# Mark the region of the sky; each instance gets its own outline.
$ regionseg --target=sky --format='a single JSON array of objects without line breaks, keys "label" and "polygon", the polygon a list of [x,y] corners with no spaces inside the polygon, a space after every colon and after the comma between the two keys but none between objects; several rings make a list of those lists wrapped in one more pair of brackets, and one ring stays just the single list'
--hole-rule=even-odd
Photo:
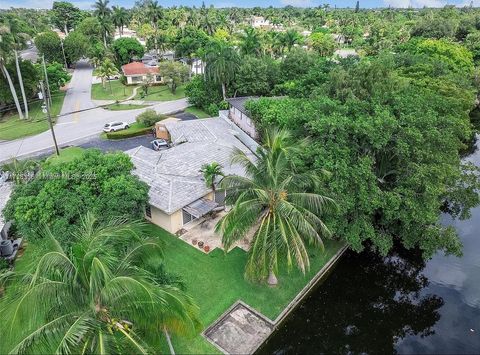
[{"label": "sky", "polygon": [[[278,7],[289,5],[301,7],[313,7],[328,3],[332,7],[354,7],[357,0],[205,0],[205,4],[208,6],[212,4],[216,7],[252,7],[256,6],[265,7],[271,6]],[[360,7],[365,8],[386,7],[390,6],[395,7],[442,7],[445,5],[453,5],[462,6],[470,4],[470,0],[360,0]],[[51,8],[53,0],[0,0],[0,8],[20,7],[33,8]],[[165,7],[184,5],[189,6],[200,6],[203,0],[160,0],[158,3]],[[81,9],[87,10],[91,9],[95,0],[73,0],[69,1]],[[128,8],[133,6],[135,0],[111,0],[109,5],[120,5]],[[480,0],[474,0],[474,6],[480,6]]]}]

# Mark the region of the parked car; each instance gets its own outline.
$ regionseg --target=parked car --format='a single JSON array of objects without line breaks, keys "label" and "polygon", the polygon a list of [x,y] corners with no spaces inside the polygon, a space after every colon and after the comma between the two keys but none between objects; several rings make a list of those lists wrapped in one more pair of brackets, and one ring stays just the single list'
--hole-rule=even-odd
[{"label": "parked car", "polygon": [[121,130],[128,129],[129,127],[128,123],[124,122],[112,122],[105,124],[103,130],[105,132],[113,132]]},{"label": "parked car", "polygon": [[156,139],[151,142],[152,148],[152,149],[157,151],[167,149],[169,148],[169,146],[168,142],[164,139]]}]

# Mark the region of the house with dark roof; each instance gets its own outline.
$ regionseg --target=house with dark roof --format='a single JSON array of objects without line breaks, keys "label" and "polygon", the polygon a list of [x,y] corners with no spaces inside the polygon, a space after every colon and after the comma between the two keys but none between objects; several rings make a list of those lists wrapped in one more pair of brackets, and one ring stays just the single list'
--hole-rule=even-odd
[{"label": "house with dark roof", "polygon": [[229,106],[228,114],[228,118],[247,134],[254,139],[258,139],[258,133],[254,123],[251,119],[245,107],[246,102],[250,100],[258,100],[258,97],[252,96],[248,96],[244,97],[239,97],[227,99]]},{"label": "house with dark roof", "polygon": [[145,82],[150,74],[152,78],[152,84],[158,84],[163,83],[163,79],[160,74],[158,66],[149,66],[141,62],[133,62],[122,66],[122,71],[127,80],[127,85],[140,84]]}]

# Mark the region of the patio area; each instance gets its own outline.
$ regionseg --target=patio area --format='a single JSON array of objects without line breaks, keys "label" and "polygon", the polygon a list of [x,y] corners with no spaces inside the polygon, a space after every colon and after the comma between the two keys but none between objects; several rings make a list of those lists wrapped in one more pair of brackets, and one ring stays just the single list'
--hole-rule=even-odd
[{"label": "patio area", "polygon": [[[215,227],[218,222],[226,213],[226,211],[219,211],[200,218],[191,222],[184,226],[184,233],[180,234],[179,238],[194,247],[202,251],[207,254],[217,248],[224,250],[221,240],[221,235],[215,232]],[[250,249],[251,235],[250,235],[245,238],[235,243],[233,247],[238,247],[246,251]]]}]

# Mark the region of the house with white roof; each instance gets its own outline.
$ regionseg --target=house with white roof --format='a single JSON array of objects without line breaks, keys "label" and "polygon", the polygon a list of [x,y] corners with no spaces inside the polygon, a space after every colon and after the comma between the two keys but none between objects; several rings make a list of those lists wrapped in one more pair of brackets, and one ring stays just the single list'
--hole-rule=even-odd
[{"label": "house with white roof", "polygon": [[149,203],[145,210],[145,216],[148,220],[170,232],[175,233],[185,228],[191,223],[201,218],[210,212],[223,208],[226,195],[226,191],[218,190],[212,191],[211,187],[206,184],[201,169],[203,165],[215,162],[220,163],[224,174],[244,175],[244,171],[241,165],[231,163],[231,156],[235,149],[240,149],[253,159],[255,154],[241,140],[249,138],[232,123],[222,118],[210,118],[201,120],[183,121],[166,121],[164,125],[168,132],[172,145],[169,149],[157,151],[141,146],[125,152],[130,156],[135,167],[134,174],[149,185]]}]

